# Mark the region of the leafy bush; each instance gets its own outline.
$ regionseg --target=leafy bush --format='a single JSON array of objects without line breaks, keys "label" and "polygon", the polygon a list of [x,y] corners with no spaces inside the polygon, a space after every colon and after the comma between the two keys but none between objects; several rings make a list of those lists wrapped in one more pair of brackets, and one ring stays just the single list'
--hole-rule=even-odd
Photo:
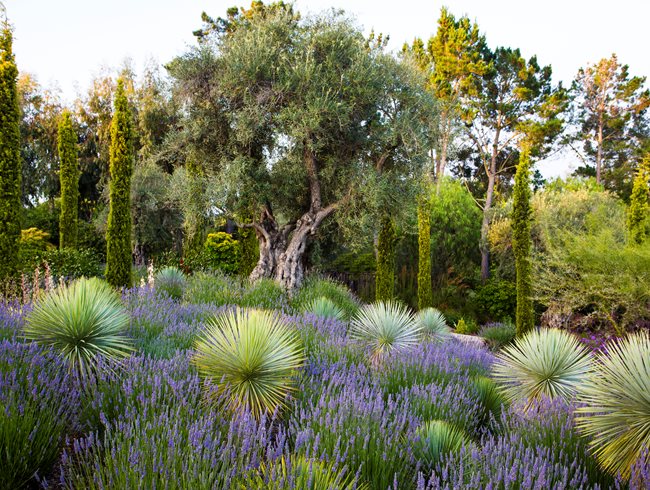
[{"label": "leafy bush", "polygon": [[208,321],[195,345],[193,360],[201,375],[217,385],[217,392],[227,394],[231,408],[243,407],[252,411],[257,417],[265,413],[272,413],[279,407],[283,407],[287,394],[293,390],[293,375],[303,364],[303,351],[297,333],[275,313],[261,310],[248,310],[238,309],[215,316]]},{"label": "leafy bush", "polygon": [[51,352],[43,350],[35,344],[18,343],[4,340],[0,345],[0,404],[2,408],[0,418],[0,488],[7,489],[23,488],[28,485],[35,475],[45,476],[58,458],[60,445],[64,440],[66,430],[71,428],[79,401],[79,395],[66,371],[62,359]]},{"label": "leafy bush", "polygon": [[308,304],[305,310],[314,314],[319,317],[335,319],[336,320],[342,320],[344,317],[344,311],[329,299],[325,297],[320,297]]},{"label": "leafy bush", "polygon": [[21,252],[24,250],[39,251],[43,251],[55,248],[49,241],[50,235],[46,232],[34,227],[21,230],[21,235],[20,242]]},{"label": "leafy bush", "polygon": [[223,232],[209,233],[204,245],[207,256],[207,262],[213,269],[222,271],[227,274],[235,274],[239,271],[241,250],[238,241],[232,238],[230,234]]},{"label": "leafy bush", "polygon": [[405,306],[394,302],[380,302],[362,307],[351,323],[350,332],[351,337],[360,341],[368,346],[372,351],[372,356],[376,361],[383,353],[395,350],[401,350],[412,347],[418,344],[422,328]]},{"label": "leafy bush", "polygon": [[198,271],[188,278],[184,296],[185,300],[191,303],[200,304],[211,304],[217,306],[235,304],[239,302],[241,291],[241,287],[230,278],[218,272],[214,273],[208,273]]},{"label": "leafy bush", "polygon": [[497,354],[497,360],[493,368],[493,377],[500,386],[500,390],[508,401],[531,401],[543,395],[551,398],[558,397],[569,401],[574,395],[578,386],[584,379],[590,368],[591,356],[587,348],[580,344],[577,338],[571,334],[557,329],[540,329],[531,331]]},{"label": "leafy bush", "polygon": [[455,332],[459,334],[466,335],[473,335],[479,332],[479,326],[473,319],[469,319],[465,320],[464,318],[460,318],[460,320],[456,323],[455,328]]},{"label": "leafy bush", "polygon": [[34,271],[36,267],[41,267],[46,261],[50,269],[51,273],[54,278],[60,278],[73,279],[83,277],[93,277],[101,275],[102,271],[100,263],[98,258],[94,251],[87,249],[70,249],[66,248],[61,250],[49,250],[42,252],[34,252],[33,254],[24,256],[23,271],[28,274]]},{"label": "leafy bush", "polygon": [[478,288],[473,298],[474,306],[478,313],[479,318],[483,320],[502,321],[506,319],[515,317],[516,303],[516,287],[514,282],[503,280],[492,279]]},{"label": "leafy bush", "polygon": [[96,278],[87,279],[82,278],[66,286],[62,286],[49,293],[35,304],[28,317],[24,331],[26,338],[33,340],[40,344],[52,347],[66,359],[70,368],[84,377],[90,375],[95,368],[100,358],[117,359],[128,356],[132,349],[129,341],[125,335],[125,330],[129,322],[129,316],[118,294],[106,283]]},{"label": "leafy bush", "polygon": [[515,339],[516,334],[516,330],[514,325],[510,323],[491,323],[483,326],[479,332],[479,336],[487,340],[489,345],[495,350],[500,349],[509,344]]},{"label": "leafy bush", "polygon": [[238,305],[245,307],[269,309],[287,309],[287,299],[285,291],[275,280],[264,278],[250,284],[244,288],[238,301]]},{"label": "leafy bush", "polygon": [[304,311],[308,304],[321,297],[327,298],[343,311],[346,319],[350,319],[359,309],[359,302],[350,291],[347,287],[335,281],[315,276],[311,276],[306,279],[304,283],[297,293],[292,301],[292,306],[300,311]]},{"label": "leafy bush", "polygon": [[650,336],[647,331],[631,335],[618,342],[611,342],[607,347],[607,353],[598,356],[593,369],[579,389],[579,400],[586,405],[577,409],[578,415],[577,425],[586,435],[591,437],[591,446],[597,458],[605,469],[615,475],[619,473],[626,479],[630,478],[631,468],[641,456],[645,457],[645,465],[649,462],[647,450],[650,446],[650,396]]},{"label": "leafy bush", "polygon": [[426,308],[419,311],[415,318],[425,334],[436,340],[446,340],[451,334],[451,330],[447,324],[444,315],[438,310],[434,308]]},{"label": "leafy bush", "polygon": [[307,458],[303,456],[295,456],[288,458],[283,457],[271,463],[262,463],[257,471],[253,472],[246,477],[240,486],[242,490],[254,489],[281,490],[290,488],[296,490],[351,490],[355,489],[366,490],[369,486],[362,484],[357,486],[353,477],[345,475],[344,471],[337,470],[333,464],[326,464],[321,461]]},{"label": "leafy bush", "polygon": [[433,420],[427,422],[416,430],[416,435],[418,438],[414,448],[418,458],[423,461],[428,468],[434,468],[440,461],[451,453],[458,453],[465,446],[469,446],[470,440],[466,433],[461,429],[443,420]]},{"label": "leafy bush", "polygon": [[183,298],[183,293],[186,283],[186,279],[183,273],[177,267],[165,267],[156,273],[154,280],[156,290],[160,291],[166,294],[170,297],[177,300]]}]

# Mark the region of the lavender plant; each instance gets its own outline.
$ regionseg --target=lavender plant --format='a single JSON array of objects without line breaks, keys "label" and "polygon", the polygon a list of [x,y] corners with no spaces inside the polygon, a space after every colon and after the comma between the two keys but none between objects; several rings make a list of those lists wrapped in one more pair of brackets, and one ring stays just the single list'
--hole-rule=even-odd
[{"label": "lavender plant", "polygon": [[66,432],[76,428],[76,413],[79,402],[79,393],[73,380],[67,372],[64,360],[50,351],[32,343],[28,344],[5,340],[0,343],[0,489],[21,489],[48,474],[57,457]]}]

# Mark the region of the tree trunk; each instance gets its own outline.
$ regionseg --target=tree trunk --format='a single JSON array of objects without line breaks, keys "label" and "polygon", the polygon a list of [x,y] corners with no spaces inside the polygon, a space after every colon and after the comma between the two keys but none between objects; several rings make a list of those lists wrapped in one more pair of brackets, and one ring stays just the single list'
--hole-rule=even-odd
[{"label": "tree trunk", "polygon": [[259,261],[250,276],[250,280],[255,281],[264,278],[274,278],[291,296],[300,286],[304,278],[304,254],[310,236],[314,234],[324,219],[334,212],[339,204],[333,204],[315,213],[307,212],[295,223],[284,226],[279,230],[274,220],[267,212],[267,218],[260,223],[252,225],[256,230],[259,242]]},{"label": "tree trunk", "polygon": [[486,193],[486,199],[483,211],[483,216],[481,230],[480,248],[481,254],[481,277],[483,284],[489,279],[490,271],[488,232],[489,230],[489,216],[492,204],[497,171],[496,170],[498,151],[498,144],[500,133],[498,129],[494,141],[488,174],[488,185]]},{"label": "tree trunk", "polygon": [[601,184],[601,179],[602,157],[603,135],[603,123],[602,112],[599,117],[598,136],[597,146],[596,165],[596,180],[597,184]]}]

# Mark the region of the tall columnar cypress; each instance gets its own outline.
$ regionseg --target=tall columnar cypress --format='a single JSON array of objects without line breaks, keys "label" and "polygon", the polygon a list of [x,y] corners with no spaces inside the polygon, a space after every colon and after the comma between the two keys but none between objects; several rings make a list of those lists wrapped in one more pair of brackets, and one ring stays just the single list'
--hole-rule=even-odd
[{"label": "tall columnar cypress", "polygon": [[532,283],[531,244],[531,217],[532,213],[531,204],[530,175],[530,155],[529,146],[524,142],[521,150],[519,162],[516,170],[513,194],[512,237],[516,271],[516,291],[517,295],[516,316],[516,327],[517,335],[522,335],[534,327],[534,316],[532,300]]},{"label": "tall columnar cypress", "polygon": [[650,213],[649,195],[650,167],[650,155],[647,155],[639,166],[637,173],[635,177],[627,215],[627,225],[630,242],[638,244],[642,243],[647,237],[647,230]]},{"label": "tall columnar cypress", "polygon": [[381,220],[380,230],[378,238],[377,250],[376,273],[376,301],[386,301],[394,299],[395,269],[395,251],[397,238],[394,221],[389,215],[384,215]]},{"label": "tall columnar cypress", "polygon": [[77,244],[78,214],[79,186],[80,171],[78,162],[77,145],[77,137],[73,127],[71,113],[66,110],[62,115],[58,128],[58,149],[60,164],[61,206],[59,230],[60,228],[60,248],[75,248]]},{"label": "tall columnar cypress", "polygon": [[110,177],[109,192],[110,202],[107,231],[107,255],[106,278],[109,283],[115,287],[129,287],[131,283],[131,266],[132,260],[131,235],[130,189],[134,158],[133,149],[132,121],[124,86],[124,82],[120,78],[117,85],[114,102],[114,112],[110,127],[111,141],[109,153],[110,163]]},{"label": "tall columnar cypress", "polygon": [[0,278],[5,278],[14,274],[18,268],[19,253],[21,194],[21,184],[22,164],[20,156],[20,112],[18,100],[17,83],[18,72],[12,50],[12,33],[9,27],[4,24],[0,36]]},{"label": "tall columnar cypress", "polygon": [[418,206],[418,308],[422,309],[433,306],[433,297],[431,275],[431,230],[430,226],[431,212],[431,206],[428,198],[421,197]]}]

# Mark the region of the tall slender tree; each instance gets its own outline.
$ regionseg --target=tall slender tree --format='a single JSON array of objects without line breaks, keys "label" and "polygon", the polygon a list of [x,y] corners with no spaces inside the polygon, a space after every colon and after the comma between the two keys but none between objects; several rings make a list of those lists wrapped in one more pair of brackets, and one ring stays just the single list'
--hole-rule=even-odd
[{"label": "tall slender tree", "polygon": [[582,152],[578,152],[585,162],[595,167],[596,182],[600,184],[604,181],[604,172],[620,161],[624,162],[630,159],[635,145],[639,146],[636,140],[636,128],[643,123],[643,115],[650,105],[650,90],[644,89],[645,77],[630,77],[627,65],[621,65],[614,53],[610,58],[601,59],[598,63],[580,69],[572,85],[574,122],[580,127],[574,138],[583,144]]},{"label": "tall slender tree", "polygon": [[19,258],[19,251],[21,199],[21,183],[22,165],[20,155],[20,115],[17,85],[18,72],[12,49],[12,31],[5,20],[0,35],[0,278],[8,277],[16,272]]},{"label": "tall slender tree", "polygon": [[530,180],[530,143],[524,140],[521,146],[519,161],[516,171],[513,198],[512,233],[513,253],[515,258],[517,302],[516,311],[516,327],[517,335],[522,335],[534,327],[534,314],[532,302],[532,274],[531,251],[531,220],[532,214]]},{"label": "tall slender tree", "polygon": [[433,306],[432,280],[431,273],[431,204],[428,194],[420,198],[418,205],[418,308],[421,309]]},{"label": "tall slender tree", "polygon": [[640,164],[635,177],[627,217],[627,225],[629,236],[629,240],[633,243],[640,244],[647,238],[648,226],[650,219],[650,208],[649,199],[650,191],[649,187],[650,183],[650,155],[647,155]]},{"label": "tall slender tree", "polygon": [[60,164],[61,206],[59,230],[60,235],[59,248],[75,248],[77,244],[79,184],[79,178],[80,174],[78,161],[77,142],[77,136],[73,127],[71,112],[66,110],[62,114],[58,129],[58,149]]},{"label": "tall slender tree", "polygon": [[489,278],[489,250],[487,234],[498,177],[513,169],[518,153],[516,147],[526,134],[535,133],[535,146],[530,149],[537,156],[541,155],[560,132],[564,123],[559,116],[567,107],[567,93],[562,87],[553,87],[551,83],[551,66],[540,67],[535,56],[525,61],[518,49],[499,47],[493,52],[485,52],[489,69],[481,79],[481,90],[469,99],[464,111],[467,135],[474,145],[478,160],[487,177],[480,244],[481,256],[481,275],[484,282]]},{"label": "tall slender tree", "polygon": [[427,87],[436,98],[438,110],[438,125],[436,129],[435,170],[436,193],[438,193],[454,138],[458,132],[462,102],[467,96],[477,95],[479,77],[486,73],[488,67],[481,54],[485,47],[485,39],[480,33],[476,23],[472,23],[468,17],[455,18],[446,7],[442,7],[436,35],[430,38],[426,46],[421,39],[416,38],[411,46],[405,45],[403,51],[414,58],[416,64],[426,75]]},{"label": "tall slender tree", "polygon": [[375,296],[377,301],[388,301],[393,299],[395,294],[395,251],[397,239],[394,220],[388,215],[382,215],[377,247],[376,274],[375,280],[376,286],[376,292]]},{"label": "tall slender tree", "polygon": [[127,287],[131,285],[131,268],[132,262],[131,231],[130,189],[134,158],[131,114],[124,86],[124,80],[119,78],[115,92],[114,109],[110,131],[111,139],[109,155],[110,161],[109,170],[110,174],[109,193],[110,203],[107,230],[107,256],[106,277],[108,282],[115,287]]}]

